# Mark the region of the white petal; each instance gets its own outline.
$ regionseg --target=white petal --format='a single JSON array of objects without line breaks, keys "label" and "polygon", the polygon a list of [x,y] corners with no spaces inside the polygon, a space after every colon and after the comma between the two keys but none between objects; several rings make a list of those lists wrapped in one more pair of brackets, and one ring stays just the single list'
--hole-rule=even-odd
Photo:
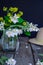
[{"label": "white petal", "polygon": [[15,12],[14,17],[15,18],[17,18],[15,19],[19,18],[16,14]]}]

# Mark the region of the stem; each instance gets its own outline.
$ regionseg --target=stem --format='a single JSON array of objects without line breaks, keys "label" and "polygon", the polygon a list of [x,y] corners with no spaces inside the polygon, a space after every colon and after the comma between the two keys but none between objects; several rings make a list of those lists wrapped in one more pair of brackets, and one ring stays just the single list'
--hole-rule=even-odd
[{"label": "stem", "polygon": [[25,26],[19,25],[13,25],[7,28],[8,29],[14,27],[18,27],[22,29],[23,30],[24,30],[23,27]]},{"label": "stem", "polygon": [[13,25],[9,27],[16,27],[14,26],[18,27],[22,27],[20,28],[24,27],[20,25]]}]

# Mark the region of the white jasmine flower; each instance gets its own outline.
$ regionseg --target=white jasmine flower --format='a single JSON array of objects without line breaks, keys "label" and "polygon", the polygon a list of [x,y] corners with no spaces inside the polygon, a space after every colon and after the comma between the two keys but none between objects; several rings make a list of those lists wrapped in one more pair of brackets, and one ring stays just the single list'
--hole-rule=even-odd
[{"label": "white jasmine flower", "polygon": [[9,37],[14,37],[14,33],[10,30],[8,30],[7,32],[6,30],[6,35]]},{"label": "white jasmine flower", "polygon": [[6,31],[6,35],[9,37],[14,37],[16,34],[16,37],[19,33],[19,35],[22,34],[22,30],[20,29],[11,29],[13,30],[10,29]]},{"label": "white jasmine flower", "polygon": [[41,63],[39,59],[38,60],[36,64],[37,65],[41,65]]},{"label": "white jasmine flower", "polygon": [[14,24],[18,22],[18,18],[19,18],[15,13],[13,17],[10,17],[11,20]]},{"label": "white jasmine flower", "polygon": [[13,34],[17,36],[18,34],[18,29],[13,29],[12,32],[15,33]]},{"label": "white jasmine flower", "polygon": [[23,33],[23,32],[20,28],[18,34],[19,32],[19,35]]},{"label": "white jasmine flower", "polygon": [[10,58],[5,62],[9,65],[15,65],[16,64],[16,60],[12,58]]},{"label": "white jasmine flower", "polygon": [[3,26],[0,26],[0,30],[3,30]]},{"label": "white jasmine flower", "polygon": [[18,35],[22,34],[22,30],[20,29],[13,29],[12,31],[16,34],[14,35],[17,35],[20,34]]},{"label": "white jasmine flower", "polygon": [[2,21],[0,25],[3,25],[3,27],[5,23],[3,22]]},{"label": "white jasmine flower", "polygon": [[38,29],[37,25],[33,25],[31,22],[29,25],[30,26],[29,29],[30,32],[35,31],[37,31],[35,32],[39,31],[39,27]]},{"label": "white jasmine flower", "polygon": [[4,23],[2,21],[0,24],[0,30],[4,30]]}]

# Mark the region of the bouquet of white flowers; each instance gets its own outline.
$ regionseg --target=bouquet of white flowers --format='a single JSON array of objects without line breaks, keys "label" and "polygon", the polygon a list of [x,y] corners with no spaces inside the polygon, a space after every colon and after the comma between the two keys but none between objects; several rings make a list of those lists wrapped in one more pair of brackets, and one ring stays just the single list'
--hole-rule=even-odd
[{"label": "bouquet of white flowers", "polygon": [[[26,21],[27,20],[22,19],[22,17],[21,17],[23,14],[23,12],[21,11],[18,12],[18,8],[17,7],[13,7],[7,8],[8,7],[3,7],[3,11],[7,13],[4,17],[0,17],[0,30],[6,30],[6,28],[8,32],[10,28],[11,30],[11,26],[13,30],[14,28],[16,32],[17,31],[17,32],[20,31],[19,29],[21,29],[23,33],[23,30],[26,35],[30,35],[30,32],[35,31],[37,32],[39,29],[35,23],[35,25]],[[18,31],[16,30],[18,29]],[[20,34],[19,32],[18,34]],[[8,33],[7,35],[9,35]],[[14,31],[14,33],[15,33],[15,32]],[[12,32],[12,34],[13,34],[13,33]]]}]

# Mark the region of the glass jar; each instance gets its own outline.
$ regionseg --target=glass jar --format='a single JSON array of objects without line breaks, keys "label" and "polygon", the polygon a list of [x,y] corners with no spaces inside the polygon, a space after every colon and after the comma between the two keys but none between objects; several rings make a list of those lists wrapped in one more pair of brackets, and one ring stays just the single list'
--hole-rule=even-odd
[{"label": "glass jar", "polygon": [[14,50],[16,48],[18,41],[18,36],[10,37],[9,37],[5,34],[5,30],[2,37],[2,46],[3,50]]}]

